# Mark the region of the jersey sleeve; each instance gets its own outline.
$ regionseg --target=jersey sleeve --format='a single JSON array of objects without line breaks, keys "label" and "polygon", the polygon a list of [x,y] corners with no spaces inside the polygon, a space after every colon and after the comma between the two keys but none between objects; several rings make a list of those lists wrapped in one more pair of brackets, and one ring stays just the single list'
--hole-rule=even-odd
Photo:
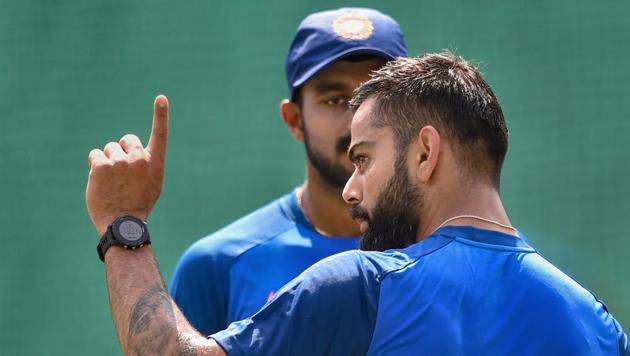
[{"label": "jersey sleeve", "polygon": [[621,356],[630,356],[630,343],[626,334],[617,320],[613,319],[616,329],[617,327],[618,334],[618,338],[620,353]]},{"label": "jersey sleeve", "polygon": [[227,326],[227,315],[229,287],[229,272],[231,258],[213,244],[208,244],[205,240],[200,240],[189,248],[180,259],[173,276],[170,287],[170,292],[174,300],[190,323],[203,335],[209,335],[223,329]]},{"label": "jersey sleeve", "polygon": [[285,286],[257,313],[250,318],[233,323],[225,330],[211,335],[229,355],[365,355],[368,350],[375,324],[379,290],[375,271],[369,264],[363,263],[357,251],[351,251],[330,257],[315,264]]}]

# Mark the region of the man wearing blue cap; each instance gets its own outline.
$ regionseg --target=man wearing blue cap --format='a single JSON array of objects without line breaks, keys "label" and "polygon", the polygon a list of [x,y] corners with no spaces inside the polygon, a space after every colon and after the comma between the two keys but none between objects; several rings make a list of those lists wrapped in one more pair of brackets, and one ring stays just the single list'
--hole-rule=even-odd
[{"label": "man wearing blue cap", "polygon": [[293,137],[304,144],[307,158],[307,180],[301,187],[209,236],[198,241],[185,252],[176,269],[170,289],[172,296],[190,322],[203,334],[208,335],[224,329],[232,322],[251,316],[272,297],[277,290],[317,261],[334,254],[357,248],[359,231],[349,214],[349,206],[342,199],[341,192],[353,169],[346,152],[350,139],[349,127],[352,114],[348,107],[348,102],[357,86],[368,78],[371,71],[380,67],[388,60],[408,55],[400,26],[391,18],[375,10],[360,8],[343,8],[336,10],[315,13],[305,18],[299,26],[287,56],[286,69],[290,98],[281,103],[281,115]]}]

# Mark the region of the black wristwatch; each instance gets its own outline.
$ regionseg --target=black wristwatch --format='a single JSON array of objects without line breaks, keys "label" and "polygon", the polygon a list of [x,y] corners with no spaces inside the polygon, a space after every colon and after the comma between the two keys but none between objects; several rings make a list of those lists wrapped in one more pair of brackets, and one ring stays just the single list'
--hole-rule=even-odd
[{"label": "black wristwatch", "polygon": [[134,250],[150,243],[150,238],[147,226],[145,222],[133,216],[122,216],[115,220],[112,224],[108,226],[107,230],[101,239],[97,246],[97,251],[100,259],[104,262],[104,255],[111,246],[121,246],[127,249]]}]

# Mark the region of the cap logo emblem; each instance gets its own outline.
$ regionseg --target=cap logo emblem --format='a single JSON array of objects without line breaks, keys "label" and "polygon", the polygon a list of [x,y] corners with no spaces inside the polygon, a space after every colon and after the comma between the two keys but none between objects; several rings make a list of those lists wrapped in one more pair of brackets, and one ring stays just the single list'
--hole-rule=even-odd
[{"label": "cap logo emblem", "polygon": [[374,29],[373,24],[366,16],[356,13],[347,13],[339,17],[334,21],[332,26],[335,33],[340,36],[347,39],[360,40],[369,38],[372,34]]}]

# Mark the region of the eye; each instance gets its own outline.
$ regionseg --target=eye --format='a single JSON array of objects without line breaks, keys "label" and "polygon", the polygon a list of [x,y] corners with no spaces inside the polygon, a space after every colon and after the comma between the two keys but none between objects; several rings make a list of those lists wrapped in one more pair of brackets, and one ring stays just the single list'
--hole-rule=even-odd
[{"label": "eye", "polygon": [[336,97],[327,98],[323,100],[323,104],[330,106],[347,106],[348,101],[345,97],[341,96],[334,96]]},{"label": "eye", "polygon": [[367,156],[363,155],[357,155],[353,157],[352,162],[357,170],[362,171],[363,171],[368,163],[369,158]]}]

